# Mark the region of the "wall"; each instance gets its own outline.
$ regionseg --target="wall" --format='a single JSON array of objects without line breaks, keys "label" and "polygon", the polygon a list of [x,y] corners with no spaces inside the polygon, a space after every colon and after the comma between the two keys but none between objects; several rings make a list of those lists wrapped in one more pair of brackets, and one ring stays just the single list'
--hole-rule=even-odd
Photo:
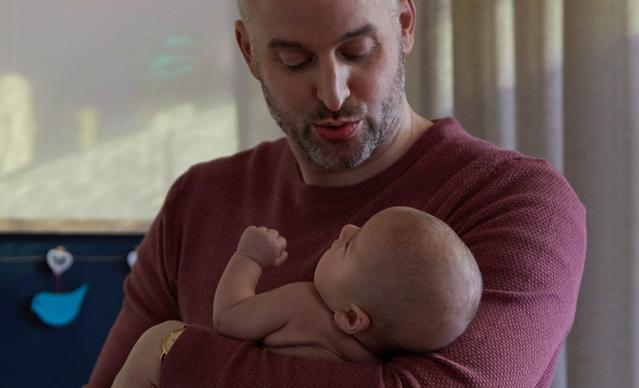
[{"label": "wall", "polygon": [[[3,350],[0,354],[0,374],[3,378],[2,387],[78,387],[87,381],[103,342],[120,308],[123,297],[122,285],[125,277],[130,271],[125,259],[127,253],[141,241],[142,235],[121,236],[0,235],[0,324],[3,340]],[[61,277],[62,292],[75,289],[85,283],[90,286],[77,319],[65,328],[54,328],[44,325],[30,310],[31,297],[39,291],[53,291],[55,284],[54,277],[45,262],[46,251],[58,245],[63,245],[74,254],[74,265]]]}]

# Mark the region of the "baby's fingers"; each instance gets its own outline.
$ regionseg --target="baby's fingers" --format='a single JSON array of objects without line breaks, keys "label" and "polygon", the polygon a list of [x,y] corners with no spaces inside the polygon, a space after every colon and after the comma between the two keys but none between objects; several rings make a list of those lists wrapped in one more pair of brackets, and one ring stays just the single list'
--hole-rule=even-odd
[{"label": "baby's fingers", "polygon": [[288,256],[288,254],[286,250],[283,250],[279,257],[276,260],[275,265],[278,266],[284,262],[285,262]]},{"label": "baby's fingers", "polygon": [[282,249],[286,249],[287,245],[287,240],[282,236],[278,236],[276,239],[278,243],[279,243],[282,248]]},{"label": "baby's fingers", "polygon": [[271,228],[267,228],[266,231],[267,234],[271,237],[275,239],[280,236],[279,232],[275,229]]}]

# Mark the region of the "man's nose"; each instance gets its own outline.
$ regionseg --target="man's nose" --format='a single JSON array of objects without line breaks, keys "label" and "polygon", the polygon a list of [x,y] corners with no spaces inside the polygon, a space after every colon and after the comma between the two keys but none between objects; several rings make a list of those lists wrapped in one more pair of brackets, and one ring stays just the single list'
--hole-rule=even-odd
[{"label": "man's nose", "polygon": [[348,66],[341,65],[334,60],[331,60],[321,65],[316,87],[317,89],[317,97],[330,111],[335,112],[339,111],[343,104],[350,95],[350,89],[348,83],[350,70]]}]

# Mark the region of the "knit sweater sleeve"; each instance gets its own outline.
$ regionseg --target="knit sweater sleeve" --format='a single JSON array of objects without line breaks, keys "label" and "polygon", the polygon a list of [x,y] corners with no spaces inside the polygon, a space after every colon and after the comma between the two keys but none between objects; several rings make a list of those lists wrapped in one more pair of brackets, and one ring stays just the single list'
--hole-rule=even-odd
[{"label": "knit sweater sleeve", "polygon": [[374,387],[549,387],[558,352],[572,325],[585,255],[585,210],[568,183],[545,162],[537,160],[507,160],[495,167],[489,179],[474,190],[466,190],[449,222],[457,224],[457,230],[477,258],[484,280],[484,292],[477,316],[463,336],[442,351],[426,356],[398,356],[383,364],[372,365],[300,359],[269,353],[248,342],[239,341],[219,336],[209,327],[193,325],[186,329],[165,360],[161,374],[161,387],[237,387],[252,386],[275,387],[325,387],[329,386]]},{"label": "knit sweater sleeve", "polygon": [[144,239],[138,248],[138,259],[130,274],[126,278],[124,285],[125,296],[121,310],[108,335],[86,387],[110,387],[116,375],[123,365],[131,349],[142,334],[152,326],[168,320],[179,319],[179,315],[175,283],[170,279],[175,279],[176,270],[164,256],[166,240],[166,223],[171,209],[166,205],[172,202],[180,186],[181,180],[177,180],[167,196],[165,205],[156,217]]}]

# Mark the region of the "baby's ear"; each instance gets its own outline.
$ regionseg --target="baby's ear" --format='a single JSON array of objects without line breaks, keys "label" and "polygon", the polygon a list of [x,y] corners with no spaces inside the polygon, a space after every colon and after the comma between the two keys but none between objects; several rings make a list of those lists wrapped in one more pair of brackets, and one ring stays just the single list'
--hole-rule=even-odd
[{"label": "baby's ear", "polygon": [[368,314],[356,304],[351,304],[347,309],[334,311],[334,320],[336,324],[341,330],[350,335],[352,335],[365,330],[370,327],[370,319]]}]

